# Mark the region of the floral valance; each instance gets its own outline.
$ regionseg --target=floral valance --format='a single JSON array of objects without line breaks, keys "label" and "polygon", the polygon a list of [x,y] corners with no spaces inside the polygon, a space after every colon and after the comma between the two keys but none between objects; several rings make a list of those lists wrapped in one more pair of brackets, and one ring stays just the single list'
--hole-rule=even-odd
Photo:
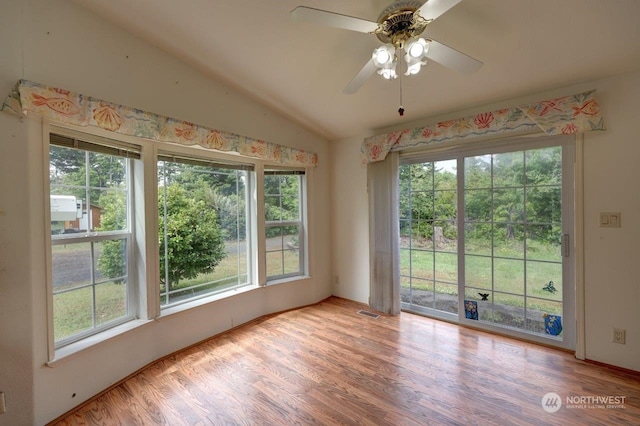
[{"label": "floral valance", "polygon": [[64,90],[43,85],[25,80],[20,80],[3,103],[1,110],[21,115],[35,113],[56,122],[81,126],[97,127],[116,133],[159,141],[176,143],[184,145],[198,145],[204,148],[221,151],[238,153],[242,155],[294,166],[316,166],[318,161],[316,153],[288,147],[223,131],[208,128],[192,123],[147,112]]},{"label": "floral valance", "polygon": [[364,162],[369,163],[383,160],[390,151],[396,151],[415,146],[437,144],[457,140],[465,140],[487,136],[526,132],[538,128],[550,135],[566,134],[605,129],[599,106],[595,98],[595,90],[587,92],[510,108],[506,108],[462,118],[445,121],[428,126],[404,130],[366,138],[361,147]]}]

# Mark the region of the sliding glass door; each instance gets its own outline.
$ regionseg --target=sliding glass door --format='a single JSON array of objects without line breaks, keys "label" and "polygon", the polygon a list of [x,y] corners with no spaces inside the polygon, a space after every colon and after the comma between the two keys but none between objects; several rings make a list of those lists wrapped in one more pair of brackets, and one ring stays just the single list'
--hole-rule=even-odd
[{"label": "sliding glass door", "polygon": [[464,150],[449,157],[432,160],[427,156],[404,160],[400,172],[400,227],[402,306],[405,310],[447,319],[567,348],[574,347],[573,264],[571,247],[573,223],[573,152],[571,138],[557,137],[534,142],[501,144],[501,149]]}]

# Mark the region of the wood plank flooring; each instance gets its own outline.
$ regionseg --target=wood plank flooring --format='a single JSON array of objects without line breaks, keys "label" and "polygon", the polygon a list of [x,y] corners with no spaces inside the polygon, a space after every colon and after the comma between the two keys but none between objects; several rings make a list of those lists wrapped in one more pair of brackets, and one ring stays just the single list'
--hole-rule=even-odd
[{"label": "wood plank flooring", "polygon": [[[157,362],[53,424],[64,425],[435,425],[640,425],[640,376],[576,360],[571,354],[405,313],[395,317],[382,316],[376,319],[356,313],[363,305],[333,297],[316,305],[267,317],[214,338]],[[624,396],[624,408],[599,408],[587,403],[584,407],[567,407],[567,397]],[[562,406],[556,413],[547,413],[540,402],[549,391],[560,395]]]}]

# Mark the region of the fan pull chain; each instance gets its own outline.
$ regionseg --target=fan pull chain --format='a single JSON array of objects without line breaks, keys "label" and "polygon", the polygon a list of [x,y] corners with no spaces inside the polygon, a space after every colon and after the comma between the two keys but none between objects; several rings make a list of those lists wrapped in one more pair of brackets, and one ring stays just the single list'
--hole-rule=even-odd
[{"label": "fan pull chain", "polygon": [[403,101],[402,82],[402,74],[401,72],[399,76],[400,94],[400,105],[398,111],[399,115],[402,116],[404,115]]}]

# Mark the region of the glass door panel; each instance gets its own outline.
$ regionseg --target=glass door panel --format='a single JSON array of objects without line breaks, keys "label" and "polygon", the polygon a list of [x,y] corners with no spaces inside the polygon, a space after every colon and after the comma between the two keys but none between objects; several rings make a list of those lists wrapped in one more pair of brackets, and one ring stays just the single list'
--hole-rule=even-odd
[{"label": "glass door panel", "polygon": [[419,163],[401,166],[400,171],[400,215],[401,299],[404,309],[443,316],[457,315],[459,308],[458,285],[457,184],[456,160]]},{"label": "glass door panel", "polygon": [[485,322],[495,326],[531,333],[551,339],[560,339],[563,314],[563,259],[561,253],[562,217],[562,146],[546,148],[464,158],[465,186],[463,190],[465,217],[464,221],[465,239],[465,300],[466,318]]}]

